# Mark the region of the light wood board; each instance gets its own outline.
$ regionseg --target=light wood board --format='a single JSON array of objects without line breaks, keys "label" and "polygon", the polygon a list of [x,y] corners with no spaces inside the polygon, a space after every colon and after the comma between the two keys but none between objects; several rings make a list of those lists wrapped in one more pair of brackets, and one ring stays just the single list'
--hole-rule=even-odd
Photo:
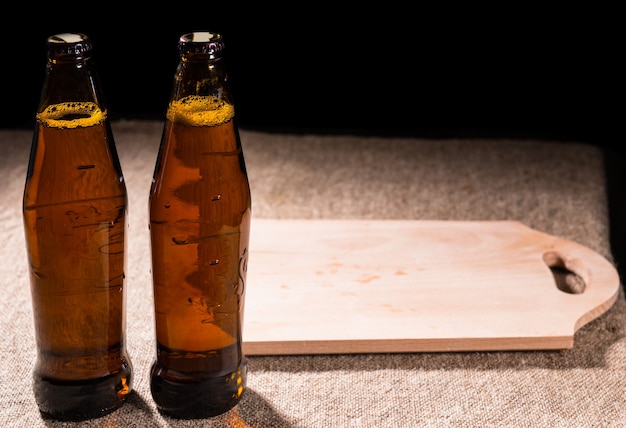
[{"label": "light wood board", "polygon": [[[571,348],[577,330],[609,309],[616,300],[620,285],[617,271],[608,260],[585,246],[534,230],[516,221],[313,220],[253,219],[247,273],[243,334],[244,352],[248,355],[312,354],[505,350],[550,350]],[[561,291],[550,267],[564,267],[584,284],[583,292]]]}]

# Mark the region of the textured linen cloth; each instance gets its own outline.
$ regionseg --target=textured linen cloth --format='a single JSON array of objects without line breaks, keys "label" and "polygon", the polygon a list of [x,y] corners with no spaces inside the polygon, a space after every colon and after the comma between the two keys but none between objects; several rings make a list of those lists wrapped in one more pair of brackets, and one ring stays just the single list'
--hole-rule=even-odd
[{"label": "textured linen cloth", "polygon": [[[0,232],[4,242],[0,247],[0,328],[4,344],[0,349],[0,422],[6,427],[275,427],[279,428],[338,427],[616,427],[626,426],[626,306],[622,290],[616,303],[607,312],[575,332],[573,349],[557,351],[420,353],[249,357],[248,389],[238,407],[219,417],[199,420],[175,420],[162,416],[156,409],[149,392],[149,371],[155,352],[148,226],[148,194],[163,124],[151,121],[114,121],[113,129],[129,195],[129,234],[127,278],[127,342],[134,369],[133,393],[119,410],[104,417],[74,424],[43,420],[36,407],[31,388],[31,375],[35,357],[34,333],[21,212],[21,201],[32,135],[32,131],[0,129],[0,169],[4,183],[0,188]],[[604,161],[600,149],[584,144],[525,140],[384,138],[356,136],[278,134],[244,130],[240,131],[252,190],[254,218],[325,218],[447,220],[517,220],[534,229],[583,244],[611,261]]]}]

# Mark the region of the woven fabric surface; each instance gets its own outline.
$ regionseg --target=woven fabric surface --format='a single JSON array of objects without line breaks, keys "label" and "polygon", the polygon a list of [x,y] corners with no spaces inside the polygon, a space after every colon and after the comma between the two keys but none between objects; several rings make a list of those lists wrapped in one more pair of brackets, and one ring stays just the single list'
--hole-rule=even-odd
[{"label": "woven fabric surface", "polygon": [[[148,374],[155,352],[148,226],[148,194],[163,124],[152,121],[114,121],[113,129],[129,195],[127,342],[135,373],[132,394],[122,407],[110,415],[76,424],[42,420],[30,389],[35,353],[33,324],[21,212],[21,201],[32,134],[25,130],[0,130],[0,170],[4,181],[0,189],[0,230],[4,245],[0,246],[0,327],[4,343],[0,350],[0,421],[6,427],[273,427],[280,428],[331,427],[620,427],[626,425],[626,304],[623,293],[607,312],[575,332],[573,349],[556,351],[484,352],[283,356],[249,356],[248,390],[239,406],[224,415],[204,420],[174,420],[160,415],[151,399]],[[449,220],[517,220],[534,229],[581,243],[611,261],[606,186],[602,153],[596,148],[585,144],[527,140],[382,138],[346,135],[280,134],[243,130],[241,134],[253,199],[253,218],[309,218]]]}]

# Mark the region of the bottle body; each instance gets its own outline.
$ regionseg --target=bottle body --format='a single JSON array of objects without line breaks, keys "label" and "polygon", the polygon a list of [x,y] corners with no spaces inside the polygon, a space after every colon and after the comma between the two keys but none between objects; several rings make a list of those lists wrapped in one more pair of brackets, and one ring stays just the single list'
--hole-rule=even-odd
[{"label": "bottle body", "polygon": [[242,347],[242,331],[247,257],[250,226],[250,191],[238,132],[232,120],[216,125],[194,126],[181,122],[171,115],[166,122],[150,196],[150,222],[157,345],[157,357],[151,371],[151,390],[157,405],[168,413],[186,417],[215,415],[229,410],[239,401],[245,387],[246,367]]},{"label": "bottle body", "polygon": [[[156,337],[156,358],[150,371],[151,393],[159,409],[173,417],[186,418],[209,417],[226,412],[239,402],[245,389],[247,370],[245,357],[242,350],[242,328],[251,213],[250,189],[238,130],[234,120],[234,107],[228,96],[222,65],[215,62],[205,48],[206,37],[195,38],[193,42],[184,35],[178,47],[200,53],[191,60],[181,61],[175,79],[175,88],[169,105],[149,198],[149,208]],[[212,82],[203,91],[197,82]],[[192,88],[192,93],[186,92],[184,88]]]},{"label": "bottle body", "polygon": [[43,106],[38,114],[23,198],[23,217],[28,260],[37,354],[33,375],[33,391],[40,410],[45,416],[63,420],[82,420],[107,414],[121,405],[131,389],[132,365],[125,348],[125,281],[127,213],[127,193],[106,113],[96,103],[71,101]]}]

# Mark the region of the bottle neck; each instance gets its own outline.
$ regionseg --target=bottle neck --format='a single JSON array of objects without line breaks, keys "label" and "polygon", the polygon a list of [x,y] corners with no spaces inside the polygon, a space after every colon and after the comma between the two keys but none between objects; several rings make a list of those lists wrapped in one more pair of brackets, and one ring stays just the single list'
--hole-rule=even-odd
[{"label": "bottle neck", "polygon": [[174,79],[173,89],[167,113],[167,120],[189,126],[218,126],[234,119],[235,114],[234,105],[228,84],[226,69],[222,58],[209,53],[197,52],[182,52]]},{"label": "bottle neck", "polygon": [[45,71],[44,82],[37,114],[38,121],[43,122],[49,126],[62,127],[88,126],[101,122],[106,116],[106,111],[95,65],[92,56],[91,41],[84,35],[62,34],[63,37],[52,36],[48,40],[48,59]]},{"label": "bottle neck", "polygon": [[43,111],[47,107],[54,104],[72,102],[88,102],[95,103],[98,107],[102,108],[93,61],[88,57],[76,59],[64,58],[60,59],[56,58],[51,58],[47,64],[43,90],[39,108],[39,112]]},{"label": "bottle neck", "polygon": [[202,54],[194,53],[192,54],[182,55],[176,71],[172,101],[179,100],[191,96],[212,97],[225,102],[232,104],[232,99],[228,85],[228,80],[226,70],[222,58],[210,59],[207,54]]}]

